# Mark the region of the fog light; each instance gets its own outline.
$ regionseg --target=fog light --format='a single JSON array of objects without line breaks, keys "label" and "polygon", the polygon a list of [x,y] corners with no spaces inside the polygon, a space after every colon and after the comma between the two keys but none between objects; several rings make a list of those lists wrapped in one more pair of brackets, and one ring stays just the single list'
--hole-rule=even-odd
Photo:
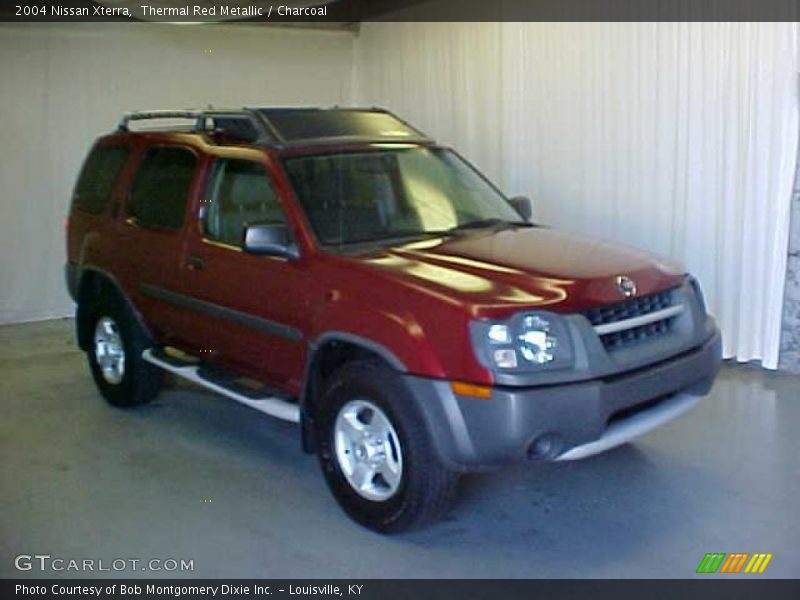
[{"label": "fog light", "polygon": [[554,458],[560,453],[563,443],[563,439],[557,434],[551,433],[547,433],[537,438],[530,445],[527,452],[529,460],[549,460]]},{"label": "fog light", "polygon": [[493,352],[493,358],[496,365],[501,368],[517,368],[517,357],[514,349],[498,349]]}]

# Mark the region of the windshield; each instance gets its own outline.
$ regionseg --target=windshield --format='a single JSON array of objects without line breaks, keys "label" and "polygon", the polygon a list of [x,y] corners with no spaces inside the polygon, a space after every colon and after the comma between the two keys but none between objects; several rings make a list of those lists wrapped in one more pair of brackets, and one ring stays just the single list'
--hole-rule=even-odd
[{"label": "windshield", "polygon": [[414,146],[355,153],[329,154],[286,159],[285,165],[292,184],[319,241],[324,245],[337,245],[450,233],[461,228],[486,227],[521,222],[521,217],[503,196],[464,161],[451,151]]}]

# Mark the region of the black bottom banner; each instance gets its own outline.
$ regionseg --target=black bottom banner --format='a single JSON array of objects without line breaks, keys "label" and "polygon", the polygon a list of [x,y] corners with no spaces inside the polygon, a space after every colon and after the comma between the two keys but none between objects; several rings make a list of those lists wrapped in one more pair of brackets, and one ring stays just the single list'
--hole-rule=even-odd
[{"label": "black bottom banner", "polygon": [[293,598],[380,600],[410,599],[463,600],[505,600],[517,598],[570,599],[589,598],[593,600],[635,598],[651,600],[723,599],[728,600],[763,598],[778,600],[800,598],[800,580],[741,580],[713,579],[679,580],[348,580],[229,580],[220,579],[200,580],[135,580],[109,579],[79,580],[64,579],[60,580],[0,580],[0,596],[3,600],[33,598],[65,600],[94,599],[122,599],[133,600],[182,599],[201,600],[214,599],[239,600],[260,599],[279,600]]}]

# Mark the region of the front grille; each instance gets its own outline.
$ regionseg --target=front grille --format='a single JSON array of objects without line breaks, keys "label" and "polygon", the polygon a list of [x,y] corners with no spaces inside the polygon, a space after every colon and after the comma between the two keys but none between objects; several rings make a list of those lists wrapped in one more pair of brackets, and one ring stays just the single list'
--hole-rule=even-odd
[{"label": "front grille", "polygon": [[[671,289],[613,304],[589,309],[583,313],[594,327],[626,320],[641,316],[673,306],[676,294],[676,289]],[[670,332],[675,316],[612,333],[600,335],[600,339],[607,350],[613,350],[639,343]]]}]

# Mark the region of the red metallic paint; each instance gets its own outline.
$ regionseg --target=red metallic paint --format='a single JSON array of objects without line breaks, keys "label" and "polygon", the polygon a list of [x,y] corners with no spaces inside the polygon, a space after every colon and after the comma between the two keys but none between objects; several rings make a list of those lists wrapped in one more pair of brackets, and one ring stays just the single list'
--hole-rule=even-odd
[{"label": "red metallic paint", "polygon": [[[457,237],[431,239],[358,255],[339,255],[321,251],[279,162],[284,154],[365,150],[371,146],[312,147],[281,152],[249,146],[217,145],[214,140],[193,134],[157,133],[132,135],[120,133],[105,137],[98,143],[131,146],[134,153],[122,173],[110,205],[120,205],[118,215],[90,215],[74,208],[69,216],[68,261],[111,272],[160,340],[212,356],[216,361],[296,395],[301,388],[309,344],[330,331],[346,332],[378,343],[396,356],[413,374],[491,385],[493,376],[475,358],[469,337],[469,321],[476,318],[502,318],[524,308],[569,312],[622,300],[614,280],[621,273],[634,279],[641,295],[677,286],[684,272],[681,266],[638,250],[541,227],[499,231],[471,231]],[[301,256],[296,260],[251,255],[204,240],[197,220],[211,164],[216,157],[249,159],[264,165],[280,198]],[[151,232],[126,222],[125,192],[146,144],[176,144],[192,149],[200,158],[182,231]],[[303,340],[293,341],[206,316],[139,293],[139,283],[149,283],[290,326],[302,332]],[[208,268],[199,274],[188,267],[190,256],[204,259]]]}]

